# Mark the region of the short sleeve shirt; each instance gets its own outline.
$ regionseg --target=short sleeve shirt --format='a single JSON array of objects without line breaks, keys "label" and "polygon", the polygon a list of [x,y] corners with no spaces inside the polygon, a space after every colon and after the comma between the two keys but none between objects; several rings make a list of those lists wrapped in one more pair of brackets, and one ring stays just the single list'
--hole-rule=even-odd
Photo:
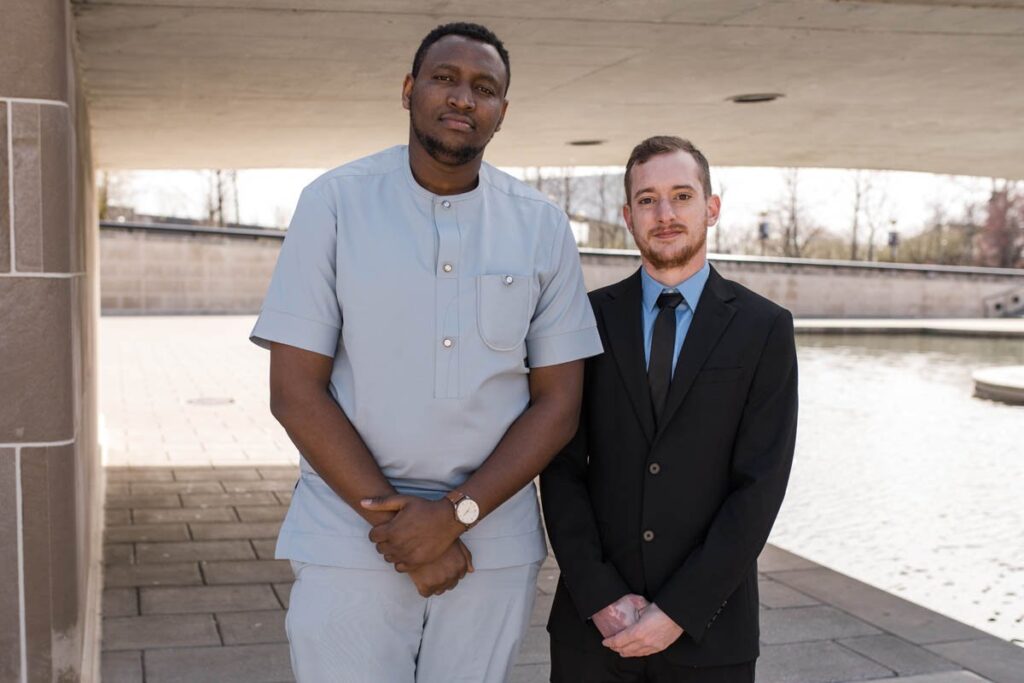
[{"label": "short sleeve shirt", "polygon": [[[464,482],[486,459],[529,402],[528,369],[572,361],[603,351],[583,282],[577,249],[565,213],[538,192],[484,163],[475,190],[459,195],[438,196],[418,185],[410,171],[407,147],[399,146],[334,169],[311,183],[302,193],[251,339],[263,347],[274,341],[334,357],[330,389],[390,482],[401,492],[437,499]],[[303,458],[298,483],[278,541],[277,557],[328,565],[361,568],[387,567],[367,538],[368,524],[326,485]],[[463,536],[478,568],[513,566],[541,560],[546,552],[534,487],[531,483]]]}]

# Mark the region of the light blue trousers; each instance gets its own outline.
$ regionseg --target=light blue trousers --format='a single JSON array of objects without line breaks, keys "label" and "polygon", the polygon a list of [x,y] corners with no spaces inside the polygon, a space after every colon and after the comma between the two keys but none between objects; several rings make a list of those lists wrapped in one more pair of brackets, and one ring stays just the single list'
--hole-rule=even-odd
[{"label": "light blue trousers", "polygon": [[436,597],[421,598],[409,576],[392,571],[350,569],[292,562],[297,577],[292,589],[286,621],[293,669],[298,683],[504,683],[510,674],[531,615],[540,563],[470,573],[452,590]]}]

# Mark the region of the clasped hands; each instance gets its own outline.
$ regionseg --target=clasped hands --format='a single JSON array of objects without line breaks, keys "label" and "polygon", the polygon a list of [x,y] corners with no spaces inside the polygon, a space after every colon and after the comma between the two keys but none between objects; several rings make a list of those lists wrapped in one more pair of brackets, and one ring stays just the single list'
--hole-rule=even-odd
[{"label": "clasped hands", "polygon": [[674,642],[683,634],[683,630],[654,603],[649,603],[644,597],[634,594],[628,594],[593,615],[592,620],[604,638],[602,644],[623,657],[641,657],[657,653],[665,649]]},{"label": "clasped hands", "polygon": [[473,571],[472,555],[459,538],[466,528],[455,519],[453,507],[447,499],[432,501],[410,495],[393,495],[362,500],[360,505],[366,510],[397,513],[392,519],[372,528],[368,536],[385,560],[393,565],[398,572],[407,573],[415,584],[421,596],[439,595],[455,587],[466,574]]}]

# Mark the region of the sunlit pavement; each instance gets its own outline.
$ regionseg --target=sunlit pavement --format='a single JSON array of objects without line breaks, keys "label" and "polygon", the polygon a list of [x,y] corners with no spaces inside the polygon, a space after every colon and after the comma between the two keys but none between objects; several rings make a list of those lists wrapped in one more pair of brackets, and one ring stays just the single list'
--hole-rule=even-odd
[{"label": "sunlit pavement", "polygon": [[[101,401],[105,462],[108,467],[103,660],[103,681],[271,682],[292,680],[283,623],[292,576],[288,563],[272,559],[273,543],[297,474],[297,454],[268,411],[267,353],[247,342],[252,316],[102,318],[101,326]],[[758,667],[758,682],[815,683],[899,678],[916,683],[955,683],[985,680],[1007,683],[1024,681],[1024,650],[979,631],[771,546],[761,556],[762,654]],[[544,625],[559,572],[551,558],[540,575],[534,614],[512,680],[518,682],[548,680],[548,654]]]}]

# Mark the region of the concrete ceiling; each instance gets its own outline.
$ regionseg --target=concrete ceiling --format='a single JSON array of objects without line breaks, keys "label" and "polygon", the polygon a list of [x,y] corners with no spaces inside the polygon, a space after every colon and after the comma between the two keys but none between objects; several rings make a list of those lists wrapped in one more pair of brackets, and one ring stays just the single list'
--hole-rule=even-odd
[{"label": "concrete ceiling", "polygon": [[[400,84],[422,35],[439,23],[459,19],[483,22],[503,38],[511,53],[512,81],[507,121],[487,152],[488,161],[505,165],[623,164],[633,144],[651,133],[679,134],[693,139],[716,165],[818,166],[913,170],[1024,178],[1024,0],[602,0],[480,0],[72,0],[98,165],[107,168],[328,167],[407,139],[407,115],[400,105]],[[782,92],[784,98],[764,104],[735,104],[728,97],[757,92]],[[584,138],[608,141],[595,147],[572,147],[566,143]]]}]

